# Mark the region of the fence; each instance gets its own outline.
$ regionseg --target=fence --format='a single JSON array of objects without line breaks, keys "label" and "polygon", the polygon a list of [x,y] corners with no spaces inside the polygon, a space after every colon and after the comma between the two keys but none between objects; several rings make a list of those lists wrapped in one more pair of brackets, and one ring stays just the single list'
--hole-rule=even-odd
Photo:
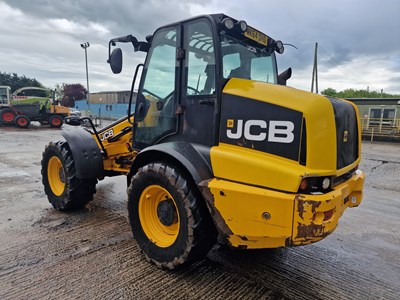
[{"label": "fence", "polygon": [[400,142],[400,119],[395,119],[373,118],[360,118],[361,122],[362,134],[364,139],[370,139],[372,143],[374,140],[392,141],[396,141]]}]

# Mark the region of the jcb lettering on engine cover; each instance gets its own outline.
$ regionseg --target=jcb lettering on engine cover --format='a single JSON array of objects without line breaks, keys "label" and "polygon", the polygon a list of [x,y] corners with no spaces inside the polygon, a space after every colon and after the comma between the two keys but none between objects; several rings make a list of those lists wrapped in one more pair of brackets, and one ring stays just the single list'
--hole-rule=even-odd
[{"label": "jcb lettering on engine cover", "polygon": [[[285,143],[292,143],[294,140],[294,134],[293,132],[295,127],[293,122],[289,121],[270,120],[268,126],[266,120],[239,120],[227,119],[227,137],[231,139],[241,139],[243,136],[246,140],[253,141],[262,141],[267,140],[268,142]],[[232,129],[236,126],[236,130]]]},{"label": "jcb lettering on engine cover", "polygon": [[300,140],[302,131],[306,129],[303,120],[303,114],[299,111],[286,107],[262,101],[258,101],[240,96],[229,94],[223,94],[221,113],[219,140],[220,142],[264,152],[276,155],[293,160],[298,161],[299,159]]},{"label": "jcb lettering on engine cover", "polygon": [[104,132],[100,135],[100,140],[103,141],[113,136],[114,136],[114,132],[113,129],[110,129]]}]

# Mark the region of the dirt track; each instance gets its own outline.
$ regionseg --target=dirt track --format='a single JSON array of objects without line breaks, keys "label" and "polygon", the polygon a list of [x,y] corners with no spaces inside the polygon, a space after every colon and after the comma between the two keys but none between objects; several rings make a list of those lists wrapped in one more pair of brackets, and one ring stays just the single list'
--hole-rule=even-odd
[{"label": "dirt track", "polygon": [[55,211],[47,201],[41,183],[40,167],[41,153],[48,141],[60,139],[60,131],[32,126],[25,130],[13,128],[0,127],[0,299],[116,299],[183,298],[224,299],[228,298],[243,299],[400,299],[400,144],[363,144],[363,159],[361,167],[367,174],[364,200],[360,207],[347,210],[342,218],[337,230],[324,240],[313,245],[294,248],[252,251],[237,251],[218,245],[210,252],[207,258],[185,269],[173,272],[161,270],[146,261],[132,238],[126,212],[126,181],[125,177],[107,178],[98,184],[94,201],[84,210],[67,214]]}]

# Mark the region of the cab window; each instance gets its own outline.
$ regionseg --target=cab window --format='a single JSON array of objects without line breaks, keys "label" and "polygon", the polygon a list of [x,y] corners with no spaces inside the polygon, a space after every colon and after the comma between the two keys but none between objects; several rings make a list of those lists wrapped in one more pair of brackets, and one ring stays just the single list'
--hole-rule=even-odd
[{"label": "cab window", "polygon": [[188,24],[187,54],[185,67],[187,68],[187,78],[186,95],[210,95],[214,93],[215,89],[215,59],[213,38],[211,28],[209,23],[201,20]]},{"label": "cab window", "polygon": [[176,99],[176,78],[178,67],[178,62],[176,58],[177,36],[177,28],[175,27],[162,29],[156,32],[152,40],[152,47],[149,53],[143,72],[144,76],[137,100],[137,106],[144,107],[145,113],[144,119],[137,123],[135,130],[135,142],[144,145],[148,145],[156,143],[163,137],[177,131],[177,118],[175,113]]},{"label": "cab window", "polygon": [[274,53],[269,52],[265,46],[261,45],[251,44],[244,39],[237,39],[237,37],[230,36],[225,34],[221,34],[221,47],[223,59],[223,75],[226,80],[233,77],[253,80],[272,83],[276,83],[277,79]]}]

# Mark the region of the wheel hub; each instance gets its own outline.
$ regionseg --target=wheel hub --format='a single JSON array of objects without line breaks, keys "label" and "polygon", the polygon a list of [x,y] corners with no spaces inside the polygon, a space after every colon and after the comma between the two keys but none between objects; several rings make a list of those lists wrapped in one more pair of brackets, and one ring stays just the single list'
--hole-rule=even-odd
[{"label": "wheel hub", "polygon": [[59,173],[59,178],[61,182],[65,184],[65,176],[64,169],[62,168],[60,168]]},{"label": "wheel hub", "polygon": [[149,185],[142,192],[139,201],[139,219],[143,230],[148,239],[159,247],[165,248],[170,246],[175,243],[180,231],[180,221],[179,212],[175,200],[166,189],[159,185]]},{"label": "wheel hub", "polygon": [[171,226],[174,222],[176,219],[176,212],[175,207],[173,201],[167,198],[165,198],[167,199],[162,201],[158,204],[157,208],[157,212],[158,218],[163,225],[167,226]]},{"label": "wheel hub", "polygon": [[14,117],[14,114],[10,112],[5,112],[2,117],[4,121],[10,122],[13,121]]},{"label": "wheel hub", "polygon": [[66,178],[64,168],[63,168],[61,160],[56,156],[54,156],[49,159],[47,168],[47,172],[49,184],[52,191],[56,196],[61,196],[63,193],[65,189],[65,184]]}]

